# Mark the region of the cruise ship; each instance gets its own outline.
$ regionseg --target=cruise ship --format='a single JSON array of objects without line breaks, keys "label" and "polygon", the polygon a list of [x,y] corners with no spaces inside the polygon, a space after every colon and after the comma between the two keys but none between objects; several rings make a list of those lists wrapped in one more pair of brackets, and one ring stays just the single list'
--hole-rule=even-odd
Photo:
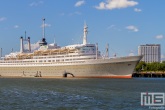
[{"label": "cruise ship", "polygon": [[[77,44],[60,47],[56,43],[50,44],[49,45],[46,41],[45,34],[45,19],[43,19],[43,35],[41,40],[39,43],[39,48],[36,50],[31,50],[30,37],[26,38],[20,37],[20,52],[11,53],[8,55],[3,56],[5,57],[1,57],[0,64],[0,77],[33,77],[56,78],[68,77],[85,78],[131,78],[135,67],[138,63],[141,60],[142,56],[136,56],[116,57],[110,58],[108,54],[108,46],[107,49],[107,54],[103,56],[102,56],[100,51],[98,49],[98,45],[96,44],[91,44],[87,42],[87,38],[88,28],[85,22],[84,27],[84,31],[83,40],[82,44]],[[24,43],[26,40],[27,42],[28,48],[25,52]]]}]

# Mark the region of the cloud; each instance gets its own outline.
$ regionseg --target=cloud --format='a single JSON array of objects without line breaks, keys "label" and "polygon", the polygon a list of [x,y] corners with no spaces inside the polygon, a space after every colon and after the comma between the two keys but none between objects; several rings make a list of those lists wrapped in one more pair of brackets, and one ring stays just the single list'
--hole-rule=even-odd
[{"label": "cloud", "polygon": [[165,61],[165,54],[161,54],[161,60],[164,61]]},{"label": "cloud", "polygon": [[20,27],[19,25],[15,25],[14,28],[16,29]]},{"label": "cloud", "polygon": [[64,16],[66,14],[64,13],[60,13],[60,16]]},{"label": "cloud", "polygon": [[[45,24],[45,27],[51,27],[51,24]],[[43,24],[40,26],[43,27]]]},{"label": "cloud", "polygon": [[78,11],[75,12],[71,13],[70,12],[69,16],[77,15],[81,15],[82,13]]},{"label": "cloud", "polygon": [[85,5],[85,1],[84,0],[80,0],[82,1],[79,1],[75,3],[75,7],[79,7],[83,5],[84,3]]},{"label": "cloud", "polygon": [[128,26],[125,28],[127,29],[134,32],[138,32],[140,30],[138,28],[132,25]]},{"label": "cloud", "polygon": [[137,5],[139,3],[132,0],[107,0],[106,2],[102,2],[98,5],[100,6],[95,6],[95,8],[101,10],[106,10],[104,9],[108,10],[117,9],[125,8]]},{"label": "cloud", "polygon": [[110,30],[120,31],[122,30],[115,25],[111,25],[109,26],[105,29]]},{"label": "cloud", "polygon": [[158,35],[154,37],[157,39],[163,39],[165,37],[162,35]]},{"label": "cloud", "polygon": [[107,27],[108,30],[111,29],[115,28],[115,25],[109,25],[111,26]]},{"label": "cloud", "polygon": [[162,53],[161,58],[165,58],[165,54],[164,56]]},{"label": "cloud", "polygon": [[128,56],[135,56],[135,50],[129,50],[129,52]]},{"label": "cloud", "polygon": [[74,13],[74,14],[79,15],[83,14],[82,13],[78,11],[77,11],[75,12]]},{"label": "cloud", "polygon": [[0,22],[6,20],[6,17],[0,17]]},{"label": "cloud", "polygon": [[136,55],[132,52],[128,54],[130,55],[128,56],[134,56]]},{"label": "cloud", "polygon": [[134,11],[137,12],[141,12],[143,10],[136,8],[134,8]]},{"label": "cloud", "polygon": [[43,4],[45,2],[41,1],[37,1],[39,2],[33,2],[29,5],[32,7],[33,6],[38,6]]},{"label": "cloud", "polygon": [[[39,43],[40,41],[37,42],[32,44],[31,45],[31,49],[32,53],[33,51],[38,49],[39,47]],[[26,44],[28,43],[24,44],[24,49],[27,50],[28,50],[28,44]]]},{"label": "cloud", "polygon": [[82,15],[82,13],[78,11],[74,11],[76,12],[66,13],[60,13],[60,16],[71,16],[78,15]]}]

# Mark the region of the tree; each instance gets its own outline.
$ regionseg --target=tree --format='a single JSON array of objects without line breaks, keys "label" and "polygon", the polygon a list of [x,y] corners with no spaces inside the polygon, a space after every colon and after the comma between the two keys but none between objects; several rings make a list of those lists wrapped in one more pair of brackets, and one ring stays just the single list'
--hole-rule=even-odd
[{"label": "tree", "polygon": [[136,67],[135,70],[137,71],[141,71],[145,70],[146,64],[144,61],[140,61]]},{"label": "tree", "polygon": [[139,63],[136,67],[135,70],[138,71],[163,71],[164,73],[165,69],[165,62],[159,63],[160,62],[146,63],[142,61],[140,62]]}]

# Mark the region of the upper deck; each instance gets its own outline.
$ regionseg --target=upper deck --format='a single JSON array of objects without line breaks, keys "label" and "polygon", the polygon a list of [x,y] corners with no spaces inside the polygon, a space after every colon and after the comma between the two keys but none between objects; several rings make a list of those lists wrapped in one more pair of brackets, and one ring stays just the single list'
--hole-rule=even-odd
[{"label": "upper deck", "polygon": [[[87,43],[87,38],[88,28],[86,24],[84,24],[84,32],[83,43],[81,44],[68,45],[68,46],[61,47],[54,43],[55,44],[47,44],[45,36],[45,31],[44,27],[45,19],[43,19],[43,37],[39,43],[39,48],[36,50],[31,51],[30,37],[28,37],[28,39],[21,37],[20,40],[20,52],[12,53],[11,53],[3,58],[1,58],[0,63],[38,63],[48,62],[46,63],[53,62],[69,62],[82,61],[86,60],[93,59],[101,58],[100,51],[98,51],[98,49],[97,45]],[[26,51],[24,48],[24,41],[28,41],[28,48]],[[26,34],[25,35],[26,37]]]}]

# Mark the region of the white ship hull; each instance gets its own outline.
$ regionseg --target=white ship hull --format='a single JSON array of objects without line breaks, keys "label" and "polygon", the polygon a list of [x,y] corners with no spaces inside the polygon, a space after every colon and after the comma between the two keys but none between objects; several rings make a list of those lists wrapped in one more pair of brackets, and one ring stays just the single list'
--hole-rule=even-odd
[{"label": "white ship hull", "polygon": [[[63,77],[63,76],[65,72],[70,73],[71,73],[76,77],[90,77],[115,78],[131,78],[135,67],[140,60],[141,58],[141,56],[132,56],[128,57],[115,58],[107,59],[99,59],[89,60],[82,62],[78,62],[58,63],[52,63],[28,64],[13,64],[9,65],[1,64],[0,67],[0,76],[3,77],[34,77],[38,75],[42,77]],[[71,75],[67,75],[70,77],[71,77]]]}]

